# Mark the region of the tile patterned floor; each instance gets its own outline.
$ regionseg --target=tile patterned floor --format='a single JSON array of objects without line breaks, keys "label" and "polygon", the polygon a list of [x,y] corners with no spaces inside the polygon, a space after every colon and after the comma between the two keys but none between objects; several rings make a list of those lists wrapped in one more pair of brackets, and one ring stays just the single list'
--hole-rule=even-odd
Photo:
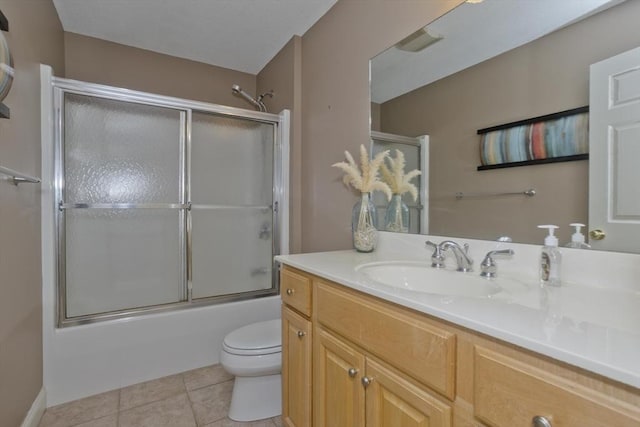
[{"label": "tile patterned floor", "polygon": [[282,422],[280,417],[246,423],[234,422],[227,417],[233,385],[233,378],[219,364],[134,385],[49,408],[45,412],[38,427],[282,427]]}]

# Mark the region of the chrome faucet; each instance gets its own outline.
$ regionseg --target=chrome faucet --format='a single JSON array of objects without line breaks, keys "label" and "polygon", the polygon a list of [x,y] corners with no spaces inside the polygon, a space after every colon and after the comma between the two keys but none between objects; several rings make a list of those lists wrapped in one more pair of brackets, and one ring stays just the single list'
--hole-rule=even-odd
[{"label": "chrome faucet", "polygon": [[484,259],[481,264],[481,271],[480,276],[487,278],[493,278],[497,277],[497,265],[494,258],[498,256],[505,256],[509,257],[514,255],[514,251],[511,249],[504,249],[502,250],[497,250],[489,251],[486,255]]},{"label": "chrome faucet", "polygon": [[445,258],[439,245],[435,244],[436,243],[429,241],[424,242],[426,245],[434,248],[434,251],[431,257],[432,264],[430,265],[434,268],[444,268],[445,266],[444,262]]},{"label": "chrome faucet", "polygon": [[464,272],[468,272],[472,271],[473,262],[472,258],[468,255],[469,245],[464,243],[464,246],[460,246],[459,244],[451,240],[447,240],[442,242],[438,245],[440,249],[443,254],[448,250],[452,251],[456,259],[457,265],[457,271]]}]

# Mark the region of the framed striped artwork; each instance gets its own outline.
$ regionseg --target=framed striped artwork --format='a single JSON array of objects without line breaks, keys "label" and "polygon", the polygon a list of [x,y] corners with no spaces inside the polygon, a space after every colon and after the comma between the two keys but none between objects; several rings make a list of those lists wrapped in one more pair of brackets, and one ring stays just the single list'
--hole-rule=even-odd
[{"label": "framed striped artwork", "polygon": [[589,121],[588,106],[551,114],[478,130],[477,134],[481,135],[480,146],[480,154],[481,164],[477,170],[483,170],[519,166],[588,159],[589,141],[588,135]]}]

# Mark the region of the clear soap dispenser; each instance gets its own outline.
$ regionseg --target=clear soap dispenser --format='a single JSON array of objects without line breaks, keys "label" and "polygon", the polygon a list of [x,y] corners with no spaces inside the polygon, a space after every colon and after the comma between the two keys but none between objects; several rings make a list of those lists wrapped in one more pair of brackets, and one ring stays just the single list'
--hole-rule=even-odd
[{"label": "clear soap dispenser", "polygon": [[540,283],[543,286],[555,286],[557,287],[561,285],[560,275],[560,271],[562,256],[558,248],[558,240],[554,233],[559,227],[554,225],[539,225],[538,228],[547,229],[549,233],[546,237],[541,252],[539,271]]},{"label": "clear soap dispenser", "polygon": [[591,247],[589,244],[585,243],[585,236],[581,232],[581,228],[586,226],[585,224],[577,223],[571,223],[570,226],[575,227],[575,231],[571,237],[571,241],[565,246],[570,248],[585,249],[590,249]]}]

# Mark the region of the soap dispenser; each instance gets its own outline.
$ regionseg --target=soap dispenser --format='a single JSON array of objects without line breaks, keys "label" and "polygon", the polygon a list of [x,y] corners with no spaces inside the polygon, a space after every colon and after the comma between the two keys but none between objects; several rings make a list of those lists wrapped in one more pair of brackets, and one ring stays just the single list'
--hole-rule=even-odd
[{"label": "soap dispenser", "polygon": [[549,234],[545,238],[541,253],[539,270],[540,282],[541,286],[560,286],[561,282],[560,277],[561,260],[562,256],[558,248],[558,240],[554,233],[554,231],[559,228],[554,225],[539,225],[538,228],[547,229]]},{"label": "soap dispenser", "polygon": [[571,237],[571,241],[565,246],[570,248],[585,249],[589,249],[592,247],[585,242],[585,236],[581,232],[581,228],[585,226],[585,224],[577,223],[571,223],[570,226],[575,227],[575,231]]}]

